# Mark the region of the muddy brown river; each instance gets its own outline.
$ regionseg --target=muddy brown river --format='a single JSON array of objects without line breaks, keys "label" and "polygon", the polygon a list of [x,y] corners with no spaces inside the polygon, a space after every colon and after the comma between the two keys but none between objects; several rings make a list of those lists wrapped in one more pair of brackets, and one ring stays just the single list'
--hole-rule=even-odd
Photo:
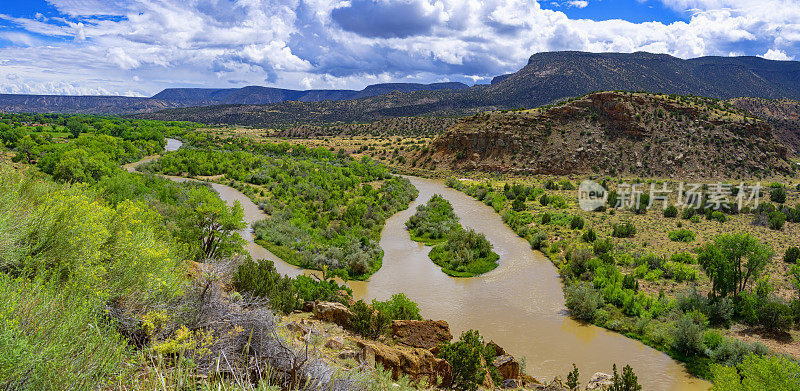
[{"label": "muddy brown river", "polygon": [[[486,340],[493,340],[514,356],[526,358],[527,372],[541,380],[548,380],[556,375],[565,376],[575,362],[581,373],[581,383],[585,384],[594,371],[610,373],[614,362],[620,368],[629,363],[634,369],[644,390],[708,390],[711,384],[688,374],[682,365],[668,356],[637,341],[592,325],[583,324],[570,318],[565,307],[560,278],[556,269],[544,255],[531,249],[527,241],[517,236],[490,207],[458,191],[446,187],[442,181],[413,177],[408,177],[419,191],[419,196],[407,210],[398,213],[387,220],[380,240],[384,252],[383,267],[367,281],[348,282],[356,298],[385,300],[395,293],[404,293],[418,304],[424,318],[447,320],[455,337],[466,329],[478,329]],[[475,278],[452,278],[443,273],[428,257],[429,247],[411,240],[404,224],[418,206],[437,193],[451,202],[463,225],[485,234],[500,256],[499,265],[495,270]],[[239,201],[244,209],[247,226],[265,216],[245,195],[228,186],[211,184],[227,203]],[[293,276],[308,272],[284,262],[254,242],[249,228],[242,233],[248,244],[247,249],[254,259],[272,259],[280,272]],[[175,150],[181,146],[174,141],[168,143],[168,150]],[[186,178],[172,177],[170,179],[182,181]],[[136,164],[125,167],[132,170]]]}]

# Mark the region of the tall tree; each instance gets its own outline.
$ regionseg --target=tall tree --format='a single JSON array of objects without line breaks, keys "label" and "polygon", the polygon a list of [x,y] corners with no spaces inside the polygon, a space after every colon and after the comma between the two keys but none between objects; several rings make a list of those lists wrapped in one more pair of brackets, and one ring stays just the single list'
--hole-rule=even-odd
[{"label": "tall tree", "polygon": [[698,256],[698,261],[712,281],[712,291],[714,295],[720,297],[737,296],[746,289],[748,282],[757,278],[773,255],[773,251],[769,245],[762,244],[755,238],[748,234],[730,234],[717,236],[713,242],[706,245]]}]

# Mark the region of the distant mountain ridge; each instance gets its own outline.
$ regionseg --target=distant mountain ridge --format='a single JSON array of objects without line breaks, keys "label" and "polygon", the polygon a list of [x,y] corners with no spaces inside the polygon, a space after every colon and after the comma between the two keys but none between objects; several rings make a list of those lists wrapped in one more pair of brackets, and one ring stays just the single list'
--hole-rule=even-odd
[{"label": "distant mountain ridge", "polygon": [[368,122],[391,118],[423,115],[454,116],[470,115],[480,111],[526,107],[536,107],[597,91],[625,90],[701,96],[723,99],[739,97],[753,97],[771,99],[800,99],[800,62],[769,60],[757,57],[703,57],[686,60],[667,55],[641,52],[631,53],[593,53],[568,51],[538,53],[531,56],[527,64],[514,74],[496,76],[489,85],[477,85],[464,89],[452,89],[389,94],[344,101],[324,101],[301,103],[290,101],[268,105],[236,106],[217,106],[167,110],[142,116],[149,118],[194,120],[207,123],[226,123],[270,127],[275,126],[281,127],[305,123]]},{"label": "distant mountain ridge", "polygon": [[333,101],[371,97],[396,92],[431,91],[446,89],[467,89],[468,85],[457,82],[443,82],[430,84],[410,83],[383,83],[370,85],[361,90],[296,90],[256,86],[220,89],[206,88],[168,88],[149,98],[116,96],[29,95],[0,94],[0,112],[49,112],[107,114],[127,114],[148,112],[172,108],[218,105],[261,105],[292,101],[312,102],[327,100]]}]

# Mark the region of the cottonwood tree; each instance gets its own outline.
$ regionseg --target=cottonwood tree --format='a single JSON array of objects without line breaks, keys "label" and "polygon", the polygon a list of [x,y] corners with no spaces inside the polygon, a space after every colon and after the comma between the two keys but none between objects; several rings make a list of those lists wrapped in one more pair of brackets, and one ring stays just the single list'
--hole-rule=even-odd
[{"label": "cottonwood tree", "polygon": [[229,256],[236,249],[242,245],[243,239],[239,236],[237,231],[242,229],[247,225],[243,222],[244,212],[238,201],[230,207],[213,192],[206,188],[197,188],[189,191],[188,196],[188,203],[191,214],[188,219],[189,223],[181,234],[188,239],[194,238],[199,241],[199,246],[201,251],[200,258],[207,259]]},{"label": "cottonwood tree", "polygon": [[749,281],[757,278],[773,255],[773,251],[769,245],[762,244],[755,238],[748,234],[731,234],[717,236],[713,242],[706,245],[699,254],[698,261],[712,282],[712,294],[721,298],[730,296],[737,297],[745,290]]}]

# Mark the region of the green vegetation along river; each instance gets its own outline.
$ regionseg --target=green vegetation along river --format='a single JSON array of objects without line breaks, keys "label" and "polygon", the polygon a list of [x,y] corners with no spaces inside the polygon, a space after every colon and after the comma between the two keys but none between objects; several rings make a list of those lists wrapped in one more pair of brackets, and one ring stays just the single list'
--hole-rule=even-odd
[{"label": "green vegetation along river", "polygon": [[[384,251],[383,267],[368,280],[348,282],[356,298],[385,300],[395,293],[402,292],[418,303],[424,317],[447,320],[455,336],[468,329],[476,329],[517,357],[527,357],[527,372],[541,379],[567,374],[574,363],[580,368],[583,385],[594,372],[610,372],[612,364],[633,366],[644,390],[707,390],[711,384],[687,374],[682,365],[665,354],[624,336],[592,325],[587,325],[571,319],[564,304],[560,278],[557,271],[550,261],[507,227],[491,208],[458,191],[448,188],[441,181],[415,177],[408,177],[419,192],[419,197],[405,210],[388,219],[381,236],[380,244]],[[451,203],[463,226],[485,234],[500,256],[499,265],[495,270],[475,278],[452,278],[443,273],[427,256],[431,248],[410,239],[405,223],[420,204],[426,203],[433,194],[440,194]],[[249,198],[231,187],[214,183],[213,187],[227,203],[239,201],[243,208],[247,226],[266,217]],[[248,242],[247,248],[253,258],[273,260],[278,271],[293,276],[307,272],[284,262],[262,247],[255,244],[249,228],[242,235]],[[167,150],[180,148],[180,143],[168,140]],[[188,180],[180,177],[169,177],[177,181]]]}]

